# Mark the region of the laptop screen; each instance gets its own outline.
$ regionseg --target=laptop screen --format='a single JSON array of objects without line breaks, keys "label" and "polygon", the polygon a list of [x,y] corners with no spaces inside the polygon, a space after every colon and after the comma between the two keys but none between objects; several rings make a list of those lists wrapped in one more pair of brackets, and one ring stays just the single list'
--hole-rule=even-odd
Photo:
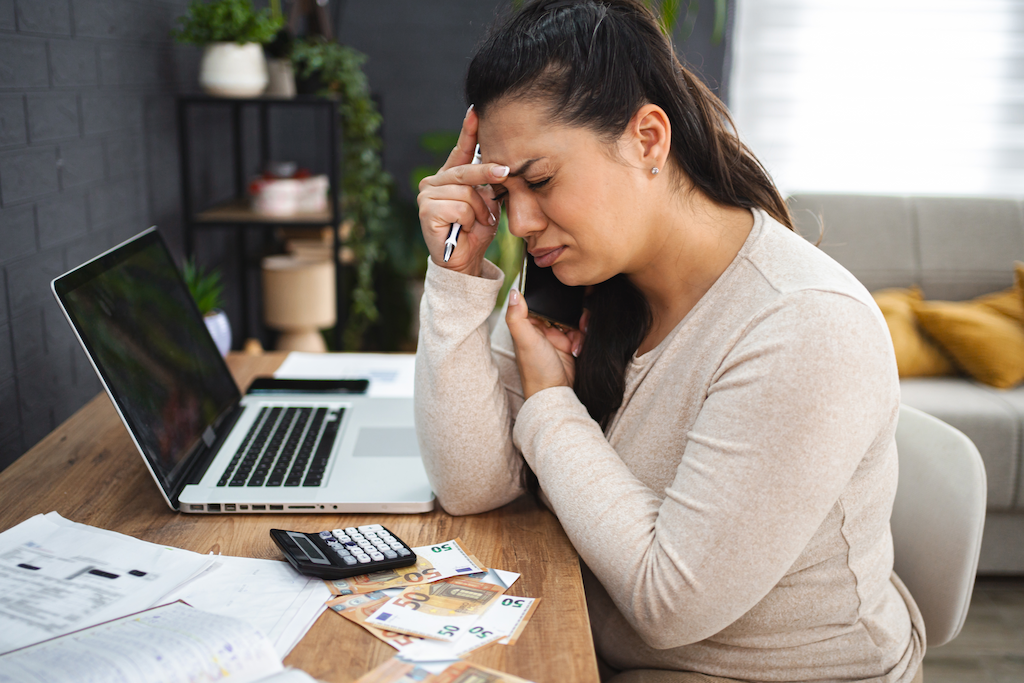
[{"label": "laptop screen", "polygon": [[158,232],[151,230],[56,280],[53,287],[104,381],[165,491],[178,491],[189,464],[189,458],[202,444],[203,433],[231,411],[241,396]]}]

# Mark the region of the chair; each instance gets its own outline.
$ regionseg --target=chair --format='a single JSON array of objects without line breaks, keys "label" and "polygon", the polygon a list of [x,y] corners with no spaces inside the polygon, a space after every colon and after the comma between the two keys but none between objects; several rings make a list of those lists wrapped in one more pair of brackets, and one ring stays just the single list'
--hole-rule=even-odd
[{"label": "chair", "polygon": [[985,518],[987,487],[985,469],[977,448],[964,434],[947,424],[917,409],[902,404],[896,434],[899,462],[899,482],[891,519],[895,558],[894,570],[914,598],[924,619],[928,648],[941,646],[956,637],[964,624],[971,598],[978,562]]}]

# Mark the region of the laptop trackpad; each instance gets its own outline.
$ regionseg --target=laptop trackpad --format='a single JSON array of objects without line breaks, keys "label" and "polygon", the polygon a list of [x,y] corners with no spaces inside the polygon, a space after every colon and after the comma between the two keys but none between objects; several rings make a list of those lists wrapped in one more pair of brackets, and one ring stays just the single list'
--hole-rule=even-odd
[{"label": "laptop trackpad", "polygon": [[390,427],[361,427],[354,450],[353,457],[378,457],[385,456],[416,457],[420,455],[415,429],[411,427],[400,428]]}]

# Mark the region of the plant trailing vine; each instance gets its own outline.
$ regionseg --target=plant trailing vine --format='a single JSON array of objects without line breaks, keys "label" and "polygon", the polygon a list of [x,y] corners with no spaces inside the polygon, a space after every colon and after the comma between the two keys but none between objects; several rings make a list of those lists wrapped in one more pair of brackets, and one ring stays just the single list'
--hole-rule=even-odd
[{"label": "plant trailing vine", "polygon": [[374,266],[385,257],[386,223],[389,211],[390,177],[383,169],[381,154],[382,142],[379,134],[382,118],[371,98],[367,79],[361,67],[367,56],[349,47],[318,37],[296,42],[292,52],[292,58],[298,78],[318,78],[322,86],[319,94],[339,99],[339,108],[344,146],[341,168],[341,200],[343,214],[353,222],[354,227],[347,243],[354,253],[356,264],[356,283],[352,293],[352,303],[343,337],[344,347],[348,350],[359,350],[365,331],[379,316],[373,282]]}]

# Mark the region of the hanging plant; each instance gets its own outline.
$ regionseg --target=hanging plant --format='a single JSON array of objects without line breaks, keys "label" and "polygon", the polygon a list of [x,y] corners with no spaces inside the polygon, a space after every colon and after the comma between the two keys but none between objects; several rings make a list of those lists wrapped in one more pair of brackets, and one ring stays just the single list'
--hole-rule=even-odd
[{"label": "hanging plant", "polygon": [[379,316],[373,284],[373,267],[385,257],[386,223],[389,211],[390,176],[383,170],[381,155],[382,142],[379,134],[382,118],[371,98],[367,79],[361,67],[366,60],[365,55],[351,48],[319,37],[296,42],[291,56],[298,78],[317,79],[322,85],[319,95],[338,98],[344,149],[340,170],[342,212],[355,226],[348,241],[356,260],[356,280],[343,341],[346,350],[360,349],[365,331]]}]

